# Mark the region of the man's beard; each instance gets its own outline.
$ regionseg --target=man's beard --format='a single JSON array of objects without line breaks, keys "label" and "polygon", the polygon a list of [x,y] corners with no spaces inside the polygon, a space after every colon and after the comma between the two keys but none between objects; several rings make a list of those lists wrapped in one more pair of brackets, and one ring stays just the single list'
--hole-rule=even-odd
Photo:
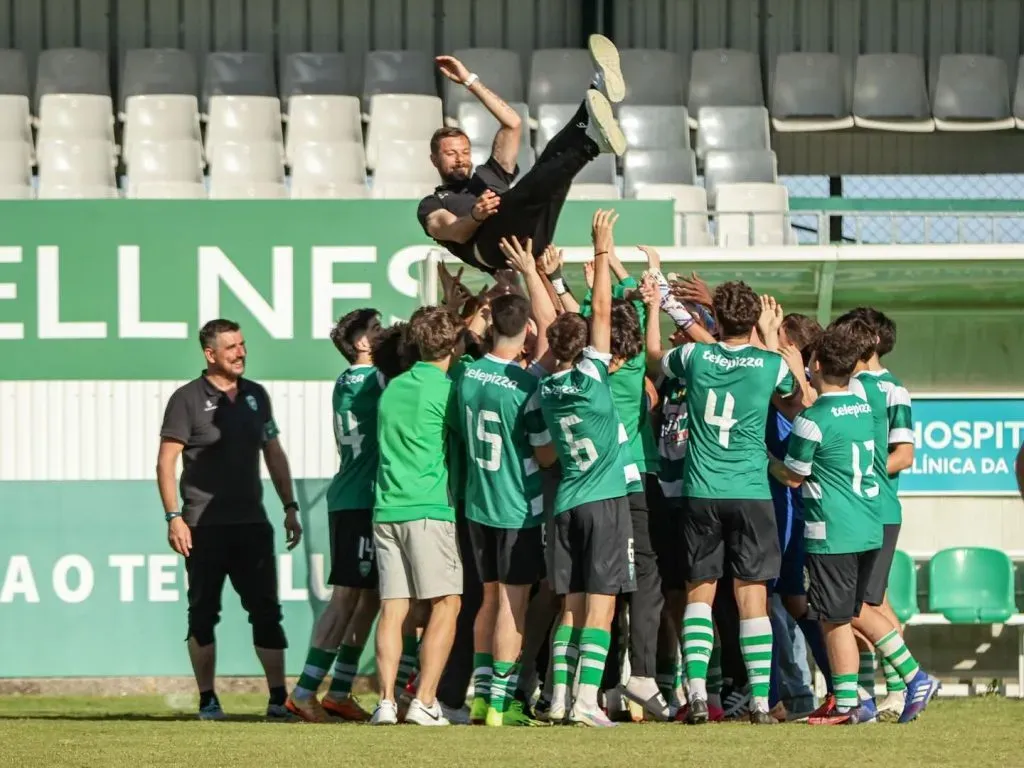
[{"label": "man's beard", "polygon": [[469,168],[458,168],[447,174],[443,174],[442,178],[445,184],[455,184],[467,181],[471,177],[472,169],[471,167]]}]

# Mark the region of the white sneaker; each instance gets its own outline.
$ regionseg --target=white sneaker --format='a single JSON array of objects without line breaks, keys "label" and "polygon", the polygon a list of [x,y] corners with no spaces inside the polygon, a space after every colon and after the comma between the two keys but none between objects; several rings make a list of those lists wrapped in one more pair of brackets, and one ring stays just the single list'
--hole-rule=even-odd
[{"label": "white sneaker", "polygon": [[898,720],[902,713],[905,707],[905,699],[906,695],[905,691],[893,691],[886,694],[885,698],[877,705],[878,713],[878,720],[885,722],[894,722]]},{"label": "white sneaker", "polygon": [[388,700],[381,700],[374,711],[370,721],[371,725],[396,725],[398,721],[397,705],[392,701]]},{"label": "white sneaker", "polygon": [[611,103],[619,103],[624,99],[626,91],[625,83],[621,70],[619,53],[614,43],[608,38],[599,34],[591,34],[588,40],[588,46],[595,69],[595,84]]},{"label": "white sneaker", "polygon": [[445,717],[440,704],[436,699],[432,707],[428,707],[419,700],[419,698],[415,698],[411,703],[405,717],[405,723],[426,726],[446,726],[450,724],[449,720]]},{"label": "white sneaker", "polygon": [[553,685],[551,704],[548,712],[547,719],[554,724],[559,724],[566,721],[571,710],[573,702],[571,692],[568,685]]},{"label": "white sneaker", "polygon": [[661,722],[667,722],[670,718],[670,707],[658,688],[656,681],[652,678],[631,676],[622,690],[624,696],[642,707],[645,714],[649,715],[651,719]]},{"label": "white sneaker", "polygon": [[598,146],[601,153],[614,153],[618,156],[622,156],[627,148],[625,136],[614,116],[611,104],[605,95],[597,90],[589,89],[586,96],[586,102],[589,119],[585,134]]},{"label": "white sneaker", "polygon": [[452,708],[447,706],[442,703],[441,708],[444,718],[448,720],[451,725],[471,725],[470,714],[468,707],[456,708]]}]

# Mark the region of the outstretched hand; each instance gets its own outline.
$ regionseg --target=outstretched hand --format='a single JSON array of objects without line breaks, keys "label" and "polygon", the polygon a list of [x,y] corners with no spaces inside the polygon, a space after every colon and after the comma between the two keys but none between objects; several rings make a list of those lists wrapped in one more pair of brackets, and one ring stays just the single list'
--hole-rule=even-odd
[{"label": "outstretched hand", "polygon": [[456,83],[463,84],[469,76],[471,74],[466,66],[459,60],[452,56],[443,55],[435,57],[435,62],[443,75]]},{"label": "outstretched hand", "polygon": [[539,260],[539,265],[544,274],[550,276],[560,271],[563,265],[563,251],[557,248],[552,244],[548,244]]},{"label": "outstretched hand", "polygon": [[613,239],[613,229],[618,217],[614,210],[604,210],[598,209],[595,213],[592,222],[592,237],[595,253],[606,252],[610,252],[614,244]]},{"label": "outstretched hand", "polygon": [[502,238],[499,244],[499,248],[507,260],[508,266],[518,272],[525,275],[536,273],[537,266],[533,254],[533,243],[532,238],[528,238],[524,246],[515,236],[508,238]]},{"label": "outstretched hand", "polygon": [[491,190],[487,189],[480,195],[471,211],[471,215],[475,222],[481,223],[497,213],[500,205],[501,198]]}]

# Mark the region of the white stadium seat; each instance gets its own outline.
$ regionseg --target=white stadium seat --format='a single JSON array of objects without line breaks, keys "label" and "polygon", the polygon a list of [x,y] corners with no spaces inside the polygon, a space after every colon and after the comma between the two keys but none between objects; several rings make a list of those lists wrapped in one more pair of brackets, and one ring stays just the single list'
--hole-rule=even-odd
[{"label": "white stadium seat", "polygon": [[26,96],[12,95],[0,95],[0,141],[19,141],[32,145],[31,121],[29,101]]},{"label": "white stadium seat", "polygon": [[13,200],[32,199],[34,195],[33,189],[30,185],[24,184],[8,184],[0,183],[0,200]]},{"label": "white stadium seat", "polygon": [[130,97],[126,100],[123,141],[125,158],[130,157],[133,144],[143,141],[161,141],[188,140],[201,143],[201,135],[198,102],[195,96],[183,95],[142,95]]},{"label": "white stadium seat", "polygon": [[575,200],[616,200],[621,198],[617,184],[589,183],[579,183],[571,185],[566,199]]},{"label": "white stadium seat", "polygon": [[83,94],[47,94],[42,97],[38,123],[40,140],[49,139],[104,139],[114,144],[114,119],[112,103],[110,96]]},{"label": "white stadium seat", "polygon": [[397,140],[404,141],[429,140],[435,131],[444,125],[441,100],[434,96],[414,95],[377,94],[370,98],[370,119],[367,137],[367,167],[371,170],[376,169],[378,145],[384,142]]},{"label": "white stadium seat", "polygon": [[131,155],[127,157],[128,179],[129,190],[140,183],[153,182],[184,182],[197,183],[202,181],[202,155],[200,145],[195,140],[161,141],[137,142],[131,149]]},{"label": "white stadium seat", "polygon": [[755,183],[727,184],[718,185],[716,199],[717,244],[724,247],[779,246],[793,241],[788,221],[788,192],[785,186],[777,184]]},{"label": "white stadium seat", "polygon": [[306,142],[298,145],[291,150],[292,184],[298,183],[311,186],[351,183],[365,185],[366,178],[364,149],[361,142]]},{"label": "white stadium seat", "polygon": [[38,152],[40,184],[52,186],[100,186],[115,187],[112,144],[102,139],[67,140],[47,140],[40,143]]},{"label": "white stadium seat", "polygon": [[440,183],[437,171],[430,159],[430,151],[429,140],[408,141],[404,140],[391,140],[378,143],[378,155],[374,179],[383,183],[401,182],[418,183],[429,183],[435,186]]},{"label": "white stadium seat", "polygon": [[210,148],[209,152],[210,174],[211,184],[223,181],[234,182],[265,182],[284,183],[284,170],[279,145],[271,142],[249,144],[233,143],[220,144]]},{"label": "white stadium seat", "polygon": [[41,181],[39,186],[38,199],[114,199],[119,197],[119,193],[116,187],[103,185],[75,184],[66,185],[50,184]]},{"label": "white stadium seat", "polygon": [[283,183],[267,182],[221,181],[211,182],[210,199],[283,199],[288,197],[288,192]]},{"label": "white stadium seat", "polygon": [[419,200],[433,193],[437,185],[433,183],[387,182],[375,182],[372,189],[372,197],[376,199],[394,199]]},{"label": "white stadium seat", "polygon": [[207,191],[204,184],[195,182],[161,181],[151,181],[134,184],[129,184],[127,197],[139,199],[204,199],[208,197]]},{"label": "white stadium seat", "polygon": [[216,146],[228,143],[276,143],[281,147],[280,151],[283,155],[283,146],[280,104],[279,98],[267,96],[211,96],[205,144],[208,156]]},{"label": "white stadium seat", "polygon": [[709,231],[707,200],[705,188],[696,186],[672,184],[649,184],[638,188],[636,192],[636,198],[642,200],[673,200],[675,215],[675,245],[698,247],[713,245],[713,240]]},{"label": "white stadium seat", "polygon": [[288,107],[286,145],[286,155],[290,164],[296,147],[306,142],[356,143],[362,144],[363,139],[359,99],[353,96],[309,96],[293,96],[289,101]]},{"label": "white stadium seat", "polygon": [[370,197],[370,191],[365,184],[345,183],[319,184],[299,183],[293,179],[291,189],[291,198],[296,199],[365,199]]},{"label": "white stadium seat", "polygon": [[0,184],[11,185],[18,185],[29,184],[31,179],[32,154],[30,145],[21,140],[13,140],[9,141],[0,141]]}]

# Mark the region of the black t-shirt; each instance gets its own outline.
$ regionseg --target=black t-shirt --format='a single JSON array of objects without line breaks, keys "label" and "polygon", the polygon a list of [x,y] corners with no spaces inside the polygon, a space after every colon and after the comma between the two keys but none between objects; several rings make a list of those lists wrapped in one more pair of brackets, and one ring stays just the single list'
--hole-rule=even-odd
[{"label": "black t-shirt", "polygon": [[[477,166],[472,176],[467,180],[438,186],[432,194],[426,197],[418,204],[417,217],[425,233],[430,234],[427,230],[427,217],[433,212],[443,209],[448,211],[460,218],[470,213],[478,197],[489,189],[499,195],[508,190],[518,173],[518,166],[509,174],[492,155],[484,165]],[[436,241],[459,258],[470,263],[478,263],[473,254],[473,240],[464,244],[442,241]]]},{"label": "black t-shirt", "polygon": [[263,387],[252,381],[240,377],[234,401],[211,384],[204,374],[175,391],[167,403],[160,436],[183,443],[183,469],[180,481],[183,519],[190,526],[265,522],[267,518],[262,502],[263,489],[260,474],[260,457],[263,447],[279,433],[273,418],[269,395]]}]

